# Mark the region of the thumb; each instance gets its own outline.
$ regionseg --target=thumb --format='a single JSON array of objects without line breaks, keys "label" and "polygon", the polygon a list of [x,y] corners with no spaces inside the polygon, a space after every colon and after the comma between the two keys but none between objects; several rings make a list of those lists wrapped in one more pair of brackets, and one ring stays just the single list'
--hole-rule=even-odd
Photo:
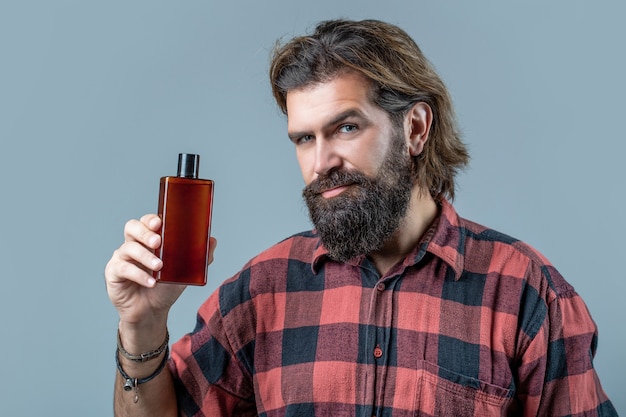
[{"label": "thumb", "polygon": [[217,239],[213,237],[210,237],[209,240],[209,248],[208,265],[209,265],[213,262],[214,258],[214,252],[217,245]]}]

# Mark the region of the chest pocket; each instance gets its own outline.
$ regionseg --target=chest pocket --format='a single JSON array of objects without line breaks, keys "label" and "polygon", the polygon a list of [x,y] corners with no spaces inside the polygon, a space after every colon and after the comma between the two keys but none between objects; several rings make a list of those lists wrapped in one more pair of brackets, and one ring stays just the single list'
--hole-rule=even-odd
[{"label": "chest pocket", "polygon": [[428,416],[452,416],[456,417],[495,416],[505,416],[516,415],[512,390],[487,383],[445,369],[431,363],[421,361],[418,365],[420,369],[419,383],[417,389],[416,403],[417,417]]}]

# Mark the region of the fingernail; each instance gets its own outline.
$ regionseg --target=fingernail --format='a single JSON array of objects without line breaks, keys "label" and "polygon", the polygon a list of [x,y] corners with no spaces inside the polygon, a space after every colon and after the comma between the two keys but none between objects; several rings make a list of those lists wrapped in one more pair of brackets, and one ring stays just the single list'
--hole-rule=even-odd
[{"label": "fingernail", "polygon": [[149,287],[153,287],[156,283],[156,279],[153,278],[149,278],[147,282]]},{"label": "fingernail", "polygon": [[152,246],[156,245],[157,241],[159,237],[156,235],[154,236],[152,236],[149,240],[149,245]]},{"label": "fingernail", "polygon": [[151,261],[151,265],[156,268],[156,267],[160,266],[162,262],[161,259],[154,257]]}]

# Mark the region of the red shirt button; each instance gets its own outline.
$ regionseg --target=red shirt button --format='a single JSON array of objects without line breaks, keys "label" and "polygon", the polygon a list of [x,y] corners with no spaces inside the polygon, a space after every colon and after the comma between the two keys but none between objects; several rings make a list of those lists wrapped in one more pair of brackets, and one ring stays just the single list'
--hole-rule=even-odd
[{"label": "red shirt button", "polygon": [[373,353],[374,357],[378,359],[378,358],[382,357],[383,353],[383,352],[379,345],[377,345],[374,350]]},{"label": "red shirt button", "polygon": [[385,284],[383,283],[378,283],[377,286],[377,290],[382,292],[383,291],[385,290]]}]

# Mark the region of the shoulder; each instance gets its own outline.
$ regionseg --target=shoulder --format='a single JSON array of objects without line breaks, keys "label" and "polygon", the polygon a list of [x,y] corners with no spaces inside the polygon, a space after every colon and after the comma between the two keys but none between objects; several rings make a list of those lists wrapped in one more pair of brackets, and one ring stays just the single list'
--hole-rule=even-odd
[{"label": "shoulder", "polygon": [[464,218],[459,217],[459,226],[464,237],[464,253],[466,268],[474,269],[478,267],[487,273],[494,272],[522,279],[531,286],[552,293],[555,298],[572,296],[574,288],[568,283],[546,256],[530,244],[510,235]]}]

